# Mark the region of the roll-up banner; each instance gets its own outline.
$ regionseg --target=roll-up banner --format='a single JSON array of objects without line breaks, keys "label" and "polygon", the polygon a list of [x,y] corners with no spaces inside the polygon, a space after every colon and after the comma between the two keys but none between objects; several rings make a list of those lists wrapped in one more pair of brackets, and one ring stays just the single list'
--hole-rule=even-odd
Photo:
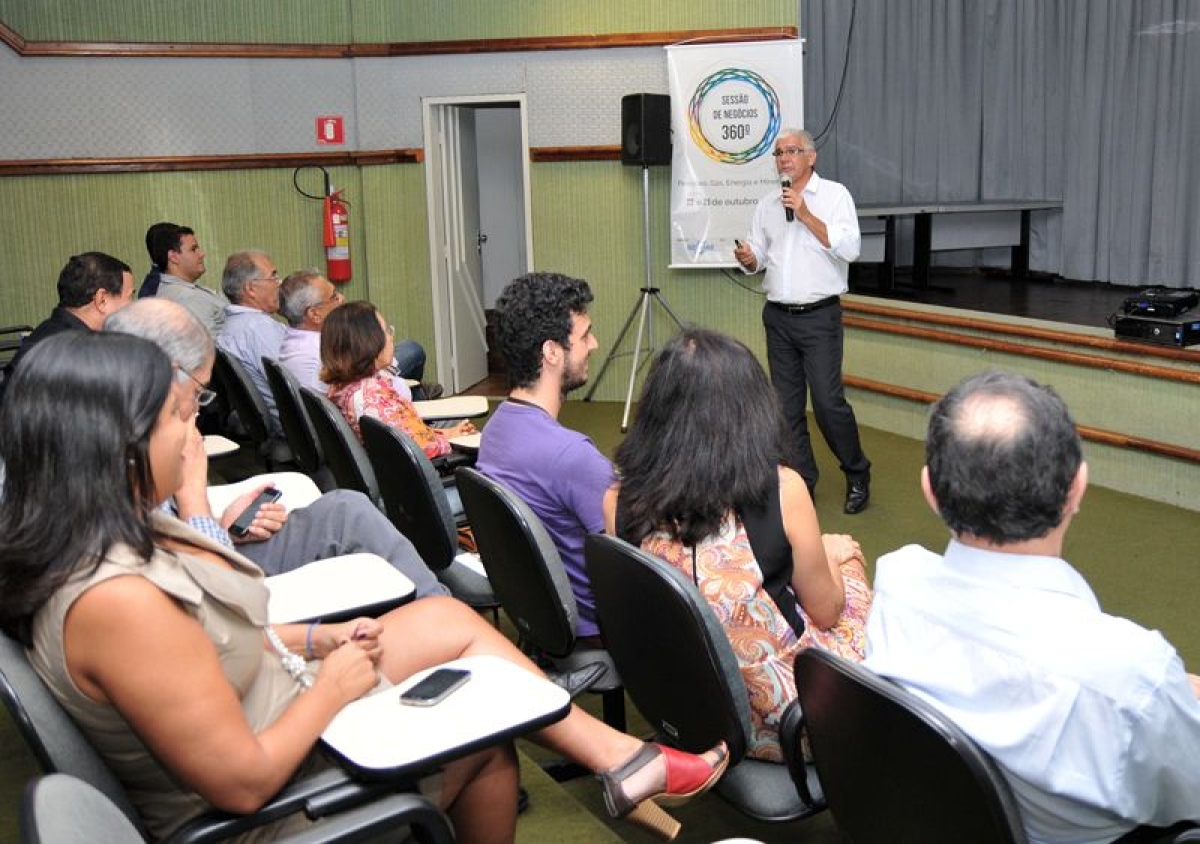
[{"label": "roll-up banner", "polygon": [[748,231],[753,211],[760,198],[779,183],[771,153],[775,140],[782,127],[803,127],[802,49],[799,39],[759,42],[667,46],[672,116],[673,154],[671,177],[671,268],[737,266],[733,257],[734,241]]}]

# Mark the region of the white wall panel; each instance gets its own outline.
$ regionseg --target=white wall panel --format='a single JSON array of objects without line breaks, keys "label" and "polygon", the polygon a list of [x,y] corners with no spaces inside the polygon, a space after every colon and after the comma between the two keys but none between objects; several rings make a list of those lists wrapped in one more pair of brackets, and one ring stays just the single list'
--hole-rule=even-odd
[{"label": "white wall panel", "polygon": [[605,145],[619,142],[619,101],[626,92],[666,92],[665,52],[658,47],[346,60],[326,59],[23,58],[0,45],[0,155],[0,159],[245,154],[315,150],[314,117],[338,113],[346,118],[346,149],[389,149],[421,146],[421,97],[506,93],[527,93],[532,146]]}]

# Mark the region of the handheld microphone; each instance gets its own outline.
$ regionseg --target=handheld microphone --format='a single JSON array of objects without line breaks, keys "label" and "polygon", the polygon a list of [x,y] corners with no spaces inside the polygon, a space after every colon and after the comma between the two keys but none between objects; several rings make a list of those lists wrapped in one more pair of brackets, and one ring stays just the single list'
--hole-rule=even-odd
[{"label": "handheld microphone", "polygon": [[[794,210],[790,207],[785,207],[785,218],[788,223],[793,222],[795,217]],[[785,176],[781,180],[781,188],[790,188],[792,183],[789,177]]]}]

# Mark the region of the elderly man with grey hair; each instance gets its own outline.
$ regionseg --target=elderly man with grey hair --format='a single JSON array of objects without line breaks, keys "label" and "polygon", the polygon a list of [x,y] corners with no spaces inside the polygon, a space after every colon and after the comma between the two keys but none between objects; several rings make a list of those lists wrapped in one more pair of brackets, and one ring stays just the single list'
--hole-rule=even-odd
[{"label": "elderly man with grey hair", "polygon": [[[322,394],[327,392],[328,386],[318,378],[321,367],[320,350],[320,333],[325,319],[343,300],[341,293],[315,267],[292,273],[284,280],[280,294],[280,312],[289,323],[278,357],[279,362],[294,374],[300,384]],[[407,400],[436,398],[442,391],[440,385],[423,384],[411,389],[406,379],[420,382],[426,358],[425,350],[414,340],[397,341],[391,368],[394,388]]]},{"label": "elderly man with grey hair", "polygon": [[818,151],[809,132],[787,127],[777,134],[773,153],[782,186],[765,195],[756,206],[747,240],[738,243],[733,255],[747,274],[765,271],[763,288],[767,298],[762,312],[770,374],[792,437],[787,461],[803,477],[811,495],[820,476],[809,433],[806,414],[808,394],[812,395],[813,415],[826,442],[838,460],[847,483],[844,513],[858,514],[869,504],[870,464],[862,448],[855,415],[845,396],[842,377],[843,329],[840,296],[848,291],[848,264],[859,257],[861,238],[854,201],[846,187],[815,172]]},{"label": "elderly man with grey hair", "polygon": [[279,311],[281,278],[271,258],[262,250],[246,250],[229,255],[223,272],[222,289],[231,304],[226,305],[224,325],[216,337],[216,345],[240,362],[247,372],[266,405],[273,435],[280,435],[282,431],[274,398],[261,361],[263,357],[277,360],[286,332],[286,327],[272,316]]},{"label": "elderly man with grey hair", "polygon": [[[450,594],[423,562],[413,546],[364,495],[344,489],[326,493],[309,506],[286,512],[279,503],[267,504],[260,509],[245,537],[232,539],[227,529],[264,487],[255,488],[233,501],[219,517],[211,513],[207,495],[207,460],[202,450],[185,452],[185,482],[169,506],[189,525],[228,547],[238,542],[238,550],[270,575],[290,570],[319,559],[357,552],[377,553],[414,582],[417,597]],[[181,414],[192,416],[215,395],[207,386],[213,372],[214,346],[206,329],[191,313],[176,303],[158,298],[140,299],[106,321],[103,330],[131,334],[155,342],[177,366],[176,392]]]},{"label": "elderly man with grey hair", "polygon": [[[279,362],[293,374],[301,385],[323,394],[327,392],[327,385],[320,381],[320,333],[327,316],[344,301],[342,295],[328,279],[316,269],[312,268],[292,273],[284,280],[280,294],[280,312],[288,323],[278,357]],[[409,390],[405,385],[403,395]]]}]

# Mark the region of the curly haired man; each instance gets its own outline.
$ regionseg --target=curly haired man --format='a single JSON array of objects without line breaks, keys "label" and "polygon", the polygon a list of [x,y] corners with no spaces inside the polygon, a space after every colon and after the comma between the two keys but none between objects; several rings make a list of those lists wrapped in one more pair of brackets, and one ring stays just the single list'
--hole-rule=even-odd
[{"label": "curly haired man", "polygon": [[500,351],[507,364],[510,387],[508,398],[493,414],[484,428],[477,466],[481,471],[509,487],[535,510],[558,548],[578,605],[577,637],[586,644],[600,645],[595,606],[585,566],[583,547],[586,534],[604,532],[603,496],[616,479],[611,465],[587,436],[562,426],[557,418],[567,393],[587,383],[589,357],[598,345],[586,308],[593,298],[588,282],[554,273],[531,273],[512,281],[498,298],[496,335]]}]

